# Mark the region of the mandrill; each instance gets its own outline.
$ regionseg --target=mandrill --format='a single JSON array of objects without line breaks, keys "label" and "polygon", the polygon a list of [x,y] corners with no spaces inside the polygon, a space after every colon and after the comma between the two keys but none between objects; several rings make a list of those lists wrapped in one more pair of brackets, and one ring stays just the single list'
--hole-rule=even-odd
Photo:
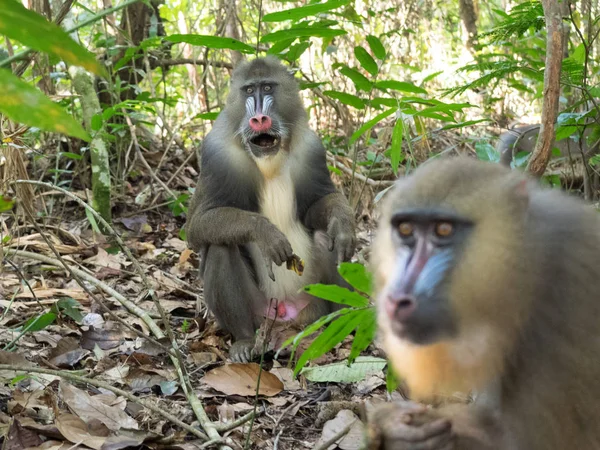
[{"label": "mandrill", "polygon": [[201,255],[200,275],[203,280],[205,301],[221,325],[236,338],[229,354],[234,361],[248,361],[254,357],[255,333],[265,318],[308,323],[331,311],[336,305],[297,291],[311,283],[344,284],[337,271],[337,263],[351,258],[355,246],[354,215],[346,199],[333,185],[326,162],[326,152],[319,138],[310,128],[294,77],[276,58],[268,57],[242,63],[233,73],[227,104],[203,142],[201,153],[201,173],[190,208],[186,228],[189,245]]},{"label": "mandrill", "polygon": [[464,158],[437,159],[418,168],[414,174],[399,181],[386,199],[372,255],[376,284],[379,327],[389,359],[397,372],[406,382],[413,400],[430,400],[458,392],[475,393],[474,404],[456,405],[430,409],[411,403],[387,404],[374,413],[371,448],[394,449],[600,450],[600,215],[592,207],[557,190],[544,189],[521,173],[497,165]]}]

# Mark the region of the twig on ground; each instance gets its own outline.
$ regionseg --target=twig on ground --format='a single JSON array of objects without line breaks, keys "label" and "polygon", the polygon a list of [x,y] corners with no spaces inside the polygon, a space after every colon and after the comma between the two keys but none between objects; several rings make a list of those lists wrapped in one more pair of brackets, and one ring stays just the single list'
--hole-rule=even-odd
[{"label": "twig on ground", "polygon": [[112,392],[144,407],[160,415],[171,422],[205,441],[209,438],[199,430],[183,422],[175,416],[144,399],[137,397],[129,392],[114,387],[108,383],[101,381],[73,374],[67,371],[47,369],[38,367],[13,365],[7,364],[0,364],[0,370],[8,370],[17,372],[32,373],[41,373],[56,376],[81,383],[91,384],[90,385],[108,390]]}]

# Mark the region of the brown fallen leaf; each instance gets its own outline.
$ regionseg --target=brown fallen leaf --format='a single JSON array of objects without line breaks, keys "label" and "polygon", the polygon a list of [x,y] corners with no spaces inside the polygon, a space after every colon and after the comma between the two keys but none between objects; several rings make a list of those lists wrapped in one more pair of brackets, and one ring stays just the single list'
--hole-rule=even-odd
[{"label": "brown fallen leaf", "polygon": [[83,444],[95,450],[100,450],[106,441],[109,435],[109,429],[95,421],[89,426],[81,419],[71,414],[63,414],[57,418],[56,423],[57,428],[66,439],[75,444]]},{"label": "brown fallen leaf", "polygon": [[[202,380],[209,386],[228,395],[235,395],[250,396],[255,395],[260,367],[255,363],[247,364],[227,364],[209,371]],[[263,370],[261,375],[260,384],[259,395],[270,396],[278,395],[283,389],[283,383],[274,375],[267,371]]]},{"label": "brown fallen leaf", "polygon": [[105,425],[111,430],[116,431],[122,428],[131,429],[138,429],[138,423],[119,408],[109,406],[91,396],[86,392],[71,385],[61,380],[60,387],[60,392],[63,400],[73,412],[86,422],[96,419]]},{"label": "brown fallen leaf", "polygon": [[30,447],[34,447],[42,444],[42,439],[35,432],[22,427],[18,419],[14,419],[10,426],[6,439],[3,446],[3,450],[21,450]]}]

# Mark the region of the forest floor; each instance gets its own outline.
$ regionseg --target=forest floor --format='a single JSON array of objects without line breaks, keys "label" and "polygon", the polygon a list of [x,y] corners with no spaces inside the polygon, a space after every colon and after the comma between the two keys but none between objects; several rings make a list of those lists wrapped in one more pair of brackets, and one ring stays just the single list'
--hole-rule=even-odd
[{"label": "forest floor", "polygon": [[[233,364],[228,360],[229,336],[221,332],[202,302],[201,284],[197,279],[197,257],[180,237],[185,218],[174,216],[166,207],[140,212],[133,203],[142,186],[136,186],[117,207],[113,225],[136,261],[132,262],[113,240],[93,232],[79,205],[71,201],[54,202],[54,212],[36,226],[24,219],[3,230],[4,256],[9,262],[0,278],[0,436],[5,436],[4,450],[18,450],[26,448],[69,449],[79,446],[98,450],[136,447],[203,448],[204,440],[186,431],[168,417],[168,413],[185,424],[201,429],[181,385],[179,374],[167,352],[172,344],[167,336],[153,342],[146,339],[156,325],[168,335],[145,283],[154,291],[168,317],[190,383],[208,415],[232,448],[275,449],[316,448],[329,438],[346,430],[345,438],[328,449],[359,449],[364,429],[359,417],[364,416],[365,406],[386,399],[385,377],[382,369],[369,374],[359,383],[309,382],[303,375],[293,376],[293,366],[285,359],[265,358],[260,375],[260,391],[256,395],[259,364]],[[344,361],[349,353],[351,338],[311,364],[321,365]],[[359,224],[359,250],[368,243],[372,221],[366,220]],[[255,419],[232,428],[232,422],[256,410]],[[383,356],[373,345],[363,354]],[[85,379],[57,375],[56,369]],[[78,270],[73,274],[64,269],[63,262]],[[15,370],[15,366],[32,368],[27,373]],[[136,402],[134,398],[143,399],[145,406]]]}]

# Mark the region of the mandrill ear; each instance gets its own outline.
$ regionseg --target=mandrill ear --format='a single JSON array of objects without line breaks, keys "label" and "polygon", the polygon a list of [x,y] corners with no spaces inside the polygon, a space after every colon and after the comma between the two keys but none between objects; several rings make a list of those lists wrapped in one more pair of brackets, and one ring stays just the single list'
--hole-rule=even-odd
[{"label": "mandrill ear", "polygon": [[529,205],[530,195],[530,185],[531,181],[525,178],[520,173],[519,176],[511,177],[506,181],[499,192],[503,191],[508,193],[511,200],[518,209],[521,210],[527,209]]}]

